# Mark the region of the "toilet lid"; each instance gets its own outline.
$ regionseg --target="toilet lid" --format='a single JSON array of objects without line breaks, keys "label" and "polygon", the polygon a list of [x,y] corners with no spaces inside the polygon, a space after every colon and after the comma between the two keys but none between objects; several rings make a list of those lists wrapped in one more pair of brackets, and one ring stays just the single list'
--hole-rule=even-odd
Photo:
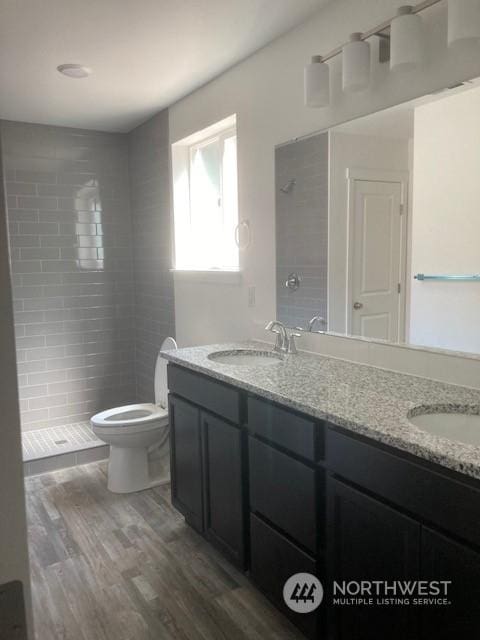
[{"label": "toilet lid", "polygon": [[[154,388],[155,392],[155,403],[166,409],[167,407],[168,388],[167,381],[167,361],[159,354],[156,361],[155,374]],[[162,343],[160,352],[163,351],[177,349],[177,342],[171,337],[167,337]]]}]

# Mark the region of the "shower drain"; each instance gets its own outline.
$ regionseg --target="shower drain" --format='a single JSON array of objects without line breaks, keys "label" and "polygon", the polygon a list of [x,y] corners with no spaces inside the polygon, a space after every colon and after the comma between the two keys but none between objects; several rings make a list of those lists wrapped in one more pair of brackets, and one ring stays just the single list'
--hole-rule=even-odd
[{"label": "shower drain", "polygon": [[62,439],[63,440],[58,440],[54,441],[55,446],[56,445],[60,445],[67,444],[68,442],[68,440]]}]

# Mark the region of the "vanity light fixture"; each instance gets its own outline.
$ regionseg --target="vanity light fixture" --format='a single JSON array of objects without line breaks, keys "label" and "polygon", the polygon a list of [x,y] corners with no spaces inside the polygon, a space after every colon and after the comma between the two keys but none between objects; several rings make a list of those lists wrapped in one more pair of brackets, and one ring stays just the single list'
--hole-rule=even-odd
[{"label": "vanity light fixture", "polygon": [[[381,23],[362,33],[353,33],[348,43],[339,46],[322,56],[316,55],[312,57],[312,62],[305,67],[304,76],[305,104],[309,107],[321,107],[328,106],[330,98],[328,61],[343,52],[343,87],[346,92],[361,90],[368,86],[370,69],[367,77],[366,68],[368,39],[376,35],[380,39],[379,54],[380,63],[389,60],[391,70],[415,68],[421,61],[423,56],[423,27],[421,18],[418,14],[444,0],[424,0],[415,5],[404,5],[399,8],[396,16]],[[448,42],[450,46],[460,40],[480,39],[480,0],[447,0],[449,16]]]},{"label": "vanity light fixture", "polygon": [[391,23],[391,51],[390,66],[391,70],[403,70],[412,69],[418,65],[422,58],[422,24],[421,17],[413,12],[413,7],[410,5],[406,5],[399,8],[396,16]]},{"label": "vanity light fixture", "polygon": [[468,40],[480,40],[480,0],[448,0],[448,43],[449,47],[455,46]]},{"label": "vanity light fixture", "polygon": [[304,81],[305,103],[306,107],[321,107],[329,105],[330,95],[330,72],[329,67],[324,61],[322,56],[314,55],[311,62],[305,66],[304,73]]},{"label": "vanity light fixture", "polygon": [[355,32],[350,35],[350,42],[344,45],[343,50],[343,69],[342,80],[343,90],[347,92],[355,92],[364,90],[369,86],[370,80],[370,46],[368,42],[362,40],[362,33]]}]

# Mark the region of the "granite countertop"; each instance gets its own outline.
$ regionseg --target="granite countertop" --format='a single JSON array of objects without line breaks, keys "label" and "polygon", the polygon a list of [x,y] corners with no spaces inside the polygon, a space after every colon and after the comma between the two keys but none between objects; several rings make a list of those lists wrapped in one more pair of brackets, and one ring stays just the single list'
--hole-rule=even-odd
[{"label": "granite countertop", "polygon": [[257,365],[240,366],[220,363],[208,358],[209,354],[218,351],[242,349],[272,350],[271,345],[254,342],[209,345],[162,352],[163,357],[172,362],[207,375],[319,419],[325,419],[341,427],[480,480],[480,446],[469,445],[428,434],[410,423],[407,416],[409,412],[418,413],[424,408],[435,413],[435,405],[454,405],[457,410],[472,413],[480,413],[480,390],[453,385],[305,352],[285,356],[282,362],[273,366]]}]

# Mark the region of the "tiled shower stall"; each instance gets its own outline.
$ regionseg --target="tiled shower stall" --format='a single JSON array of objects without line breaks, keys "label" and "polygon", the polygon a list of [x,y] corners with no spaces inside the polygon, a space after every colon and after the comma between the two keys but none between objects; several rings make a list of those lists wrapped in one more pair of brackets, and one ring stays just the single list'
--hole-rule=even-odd
[{"label": "tiled shower stall", "polygon": [[153,377],[156,354],[165,336],[174,335],[174,306],[170,248],[170,221],[168,115],[167,110],[128,134],[99,132],[13,122],[1,122],[3,160],[6,186],[21,417],[26,459],[44,458],[57,453],[75,455],[68,463],[79,461],[78,452],[101,445],[93,438],[88,442],[88,420],[95,412],[122,404],[153,401]]}]

